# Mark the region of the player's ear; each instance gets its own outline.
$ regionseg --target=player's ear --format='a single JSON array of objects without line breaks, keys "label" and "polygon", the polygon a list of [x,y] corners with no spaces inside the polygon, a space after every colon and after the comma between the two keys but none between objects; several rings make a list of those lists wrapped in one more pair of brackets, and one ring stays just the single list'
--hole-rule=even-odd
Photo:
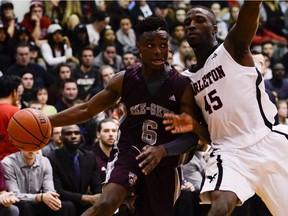
[{"label": "player's ear", "polygon": [[212,33],[213,35],[217,34],[218,30],[218,28],[216,24],[214,26],[213,24]]}]

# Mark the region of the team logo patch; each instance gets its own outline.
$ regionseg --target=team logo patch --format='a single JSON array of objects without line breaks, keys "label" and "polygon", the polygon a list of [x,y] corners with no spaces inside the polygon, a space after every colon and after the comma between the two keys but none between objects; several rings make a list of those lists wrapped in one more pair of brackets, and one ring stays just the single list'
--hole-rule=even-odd
[{"label": "team logo patch", "polygon": [[209,176],[206,176],[206,178],[210,180],[209,183],[210,183],[216,179],[217,173],[216,173],[212,176],[213,175]]},{"label": "team logo patch", "polygon": [[173,95],[169,97],[169,100],[174,101],[176,101],[176,99],[174,95]]},{"label": "team logo patch", "polygon": [[136,182],[138,178],[137,175],[131,172],[130,171],[128,175],[129,179],[130,180],[128,180],[131,187],[136,185]]}]

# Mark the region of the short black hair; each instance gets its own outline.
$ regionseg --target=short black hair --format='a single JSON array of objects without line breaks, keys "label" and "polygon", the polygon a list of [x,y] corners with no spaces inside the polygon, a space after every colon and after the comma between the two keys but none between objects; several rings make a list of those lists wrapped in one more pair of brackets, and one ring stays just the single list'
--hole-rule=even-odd
[{"label": "short black hair", "polygon": [[139,21],[137,25],[135,27],[135,31],[137,39],[138,40],[141,35],[145,32],[154,31],[160,29],[158,30],[163,30],[169,33],[169,27],[167,23],[164,19],[159,17],[152,16],[140,21]]},{"label": "short black hair", "polygon": [[196,5],[194,6],[190,9],[197,8],[201,8],[207,11],[208,11],[211,16],[212,20],[211,21],[213,25],[216,25],[217,23],[215,13],[209,8],[205,6],[201,5]]},{"label": "short black hair", "polygon": [[17,92],[18,87],[21,83],[21,78],[17,76],[9,76],[5,75],[1,77],[0,78],[0,87],[1,91],[0,92],[0,98],[4,98],[7,97],[12,94],[15,89]]}]

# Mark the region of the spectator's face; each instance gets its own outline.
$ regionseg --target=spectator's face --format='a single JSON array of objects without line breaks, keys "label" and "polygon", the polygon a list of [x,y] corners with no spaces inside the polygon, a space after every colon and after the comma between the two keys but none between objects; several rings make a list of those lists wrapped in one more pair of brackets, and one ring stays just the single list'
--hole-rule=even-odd
[{"label": "spectator's face", "polygon": [[175,28],[173,33],[173,37],[178,40],[180,41],[180,40],[184,39],[185,35],[185,31],[184,26],[178,26],[176,27]]},{"label": "spectator's face", "polygon": [[286,101],[279,103],[278,108],[278,113],[279,117],[283,117],[287,118],[287,111],[288,113],[287,105]]},{"label": "spectator's face", "polygon": [[116,37],[115,32],[111,29],[107,30],[106,29],[104,36],[105,41],[110,41],[114,42],[116,39]]},{"label": "spectator's face", "polygon": [[53,39],[55,43],[59,43],[63,42],[63,36],[61,32],[62,31],[56,31],[53,35]]},{"label": "spectator's face", "polygon": [[29,48],[27,47],[18,47],[16,53],[16,63],[19,65],[23,66],[27,66],[30,61],[30,55]]},{"label": "spectator's face", "polygon": [[114,123],[116,122],[110,121],[101,124],[101,128],[100,132],[97,132],[97,137],[103,145],[109,147],[113,146],[114,143],[117,137],[117,132],[118,126]]},{"label": "spectator's face", "polygon": [[168,52],[167,61],[171,66],[173,63],[173,54],[170,52]]},{"label": "spectator's face", "polygon": [[178,9],[180,10],[177,10],[175,15],[177,20],[182,23],[184,22],[186,15],[186,11],[181,9],[182,10]]},{"label": "spectator's face", "polygon": [[93,64],[94,58],[93,51],[89,50],[84,50],[82,53],[82,64],[87,67],[91,67]]},{"label": "spectator's face", "polygon": [[42,89],[38,91],[37,96],[37,100],[42,104],[46,104],[48,100],[48,93],[46,89]]},{"label": "spectator's face", "polygon": [[62,94],[65,99],[72,102],[73,101],[77,98],[78,93],[78,89],[76,83],[72,82],[67,82],[69,83],[65,83],[64,89],[62,90]]},{"label": "spectator's face", "polygon": [[105,51],[104,49],[103,55],[104,53],[104,57],[107,61],[108,59],[108,62],[113,61],[116,56],[116,48],[113,46],[109,46],[111,47],[107,47]]},{"label": "spectator's face", "polygon": [[22,82],[24,89],[30,90],[31,89],[32,89],[34,83],[34,79],[32,74],[30,73],[25,73],[22,77]]},{"label": "spectator's face", "polygon": [[114,70],[111,68],[106,68],[104,69],[103,69],[101,73],[102,77],[102,80],[104,84],[107,84],[108,82],[115,74]]},{"label": "spectator's face", "polygon": [[1,11],[3,14],[4,19],[8,21],[12,20],[14,17],[14,10],[10,7],[4,7],[2,11]]},{"label": "spectator's face", "polygon": [[53,129],[51,138],[55,145],[56,144],[58,146],[62,145],[61,133],[62,127],[54,127]]},{"label": "spectator's face", "polygon": [[264,54],[265,54],[271,59],[273,55],[274,51],[274,46],[272,44],[268,43],[264,45],[263,44],[262,51]]},{"label": "spectator's face", "polygon": [[285,74],[285,69],[283,64],[282,63],[278,63],[274,65],[272,71],[273,78],[277,79],[278,80],[282,80],[284,78]]},{"label": "spectator's face", "polygon": [[214,13],[217,18],[220,14],[221,12],[221,7],[219,3],[214,3],[211,5],[211,9]]},{"label": "spectator's face", "polygon": [[29,36],[26,32],[22,32],[19,36],[19,41],[21,41],[28,42],[29,40]]},{"label": "spectator's face", "polygon": [[192,49],[188,43],[189,42],[186,41],[182,42],[179,48],[179,51],[180,55],[184,55],[183,56],[187,53],[192,51]]},{"label": "spectator's face", "polygon": [[124,20],[123,18],[120,22],[120,27],[123,32],[123,33],[128,35],[130,28],[131,30],[132,25],[130,20],[126,18]]},{"label": "spectator's face", "polygon": [[70,149],[78,149],[81,143],[81,136],[79,127],[76,125],[73,125],[69,126],[63,127],[62,132],[62,139],[64,146]]},{"label": "spectator's face", "polygon": [[43,9],[40,7],[33,7],[31,11],[31,16],[37,16],[40,20],[42,18],[43,14]]},{"label": "spectator's face", "polygon": [[123,58],[123,63],[125,67],[127,67],[135,64],[136,59],[134,55],[131,53],[126,53],[128,54],[124,54],[122,60]]},{"label": "spectator's face", "polygon": [[71,77],[71,70],[70,68],[66,66],[63,66],[60,68],[59,77],[62,81],[63,80],[67,79]]}]

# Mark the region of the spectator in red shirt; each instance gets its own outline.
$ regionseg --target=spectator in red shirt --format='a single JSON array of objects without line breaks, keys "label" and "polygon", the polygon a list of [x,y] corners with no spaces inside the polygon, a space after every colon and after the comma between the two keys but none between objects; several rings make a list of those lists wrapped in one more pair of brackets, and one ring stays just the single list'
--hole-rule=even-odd
[{"label": "spectator in red shirt", "polygon": [[43,3],[39,0],[32,0],[30,3],[30,11],[24,15],[23,22],[22,20],[21,26],[24,27],[30,31],[31,36],[34,40],[34,41],[46,39],[47,37],[47,30],[49,26],[51,23],[50,19],[47,17],[43,16],[43,11],[44,7]]},{"label": "spectator in red shirt", "polygon": [[19,101],[19,97],[18,88],[21,83],[21,79],[19,77],[11,76],[7,76],[3,75],[5,76],[0,77],[0,111],[1,109],[0,116],[0,160],[2,160],[5,156],[15,152],[19,151],[9,140],[7,130],[9,121],[14,114],[18,111],[19,111],[18,105]]}]

